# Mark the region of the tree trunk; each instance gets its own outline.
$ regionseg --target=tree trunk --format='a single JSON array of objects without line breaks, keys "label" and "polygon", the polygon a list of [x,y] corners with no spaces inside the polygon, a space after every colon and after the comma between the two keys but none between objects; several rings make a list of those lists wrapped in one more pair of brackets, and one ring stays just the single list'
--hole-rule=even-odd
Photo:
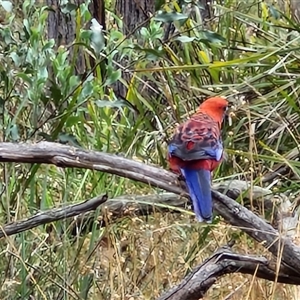
[{"label": "tree trunk", "polygon": [[201,11],[201,15],[203,23],[205,23],[205,19],[206,20],[210,19],[212,14],[211,11],[211,4],[213,1],[214,0],[208,1],[210,0],[199,0],[199,2],[202,7]]},{"label": "tree trunk", "polygon": [[128,34],[132,32],[136,28],[142,26],[140,25],[146,26],[147,22],[144,24],[146,20],[148,20],[150,16],[154,14],[155,8],[155,0],[131,0],[133,1],[116,0],[116,4],[115,9],[116,13],[119,17],[123,18],[124,26],[124,34]]},{"label": "tree trunk", "polygon": [[[74,40],[76,36],[76,27],[75,14],[69,13],[63,13],[61,9],[60,0],[47,0],[47,4],[52,10],[49,11],[48,18],[48,39],[54,38],[55,42],[57,48],[62,45],[66,46],[70,46]],[[86,66],[83,54],[80,50],[79,53],[76,53],[76,67],[75,74],[82,74],[86,71]],[[69,2],[78,6],[84,2],[84,0],[73,0]],[[73,58],[74,52],[74,48],[70,47],[70,60],[74,59]]]},{"label": "tree trunk", "polygon": [[94,18],[97,20],[100,25],[102,25],[104,31],[106,30],[105,13],[105,0],[93,0],[90,6],[90,10],[93,17]]},{"label": "tree trunk", "polygon": [[[154,14],[155,10],[155,0],[134,0],[128,1],[120,0],[116,0],[115,12],[119,17],[123,19],[123,32],[125,35],[134,34],[136,29],[147,26],[150,16]],[[126,98],[127,91],[127,87],[122,84],[121,82],[117,82],[114,87],[114,90],[116,94],[124,98]],[[122,72],[122,78],[126,80],[126,82],[130,82],[131,75],[125,72]],[[120,62],[122,66],[126,67],[127,63],[126,58]]]}]

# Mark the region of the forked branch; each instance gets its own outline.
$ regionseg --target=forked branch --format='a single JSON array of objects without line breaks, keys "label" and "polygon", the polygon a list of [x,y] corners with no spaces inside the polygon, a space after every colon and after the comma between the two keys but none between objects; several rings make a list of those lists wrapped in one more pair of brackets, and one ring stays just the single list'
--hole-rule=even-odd
[{"label": "forked branch", "polygon": [[257,277],[273,281],[277,278],[277,282],[300,285],[300,276],[292,276],[282,273],[277,274],[269,266],[269,261],[264,257],[236,254],[231,250],[232,244],[220,248],[200,265],[198,266],[177,285],[157,299],[160,300],[197,300],[203,297],[207,291],[215,282],[218,278],[226,274],[231,274],[236,272],[254,275]]}]

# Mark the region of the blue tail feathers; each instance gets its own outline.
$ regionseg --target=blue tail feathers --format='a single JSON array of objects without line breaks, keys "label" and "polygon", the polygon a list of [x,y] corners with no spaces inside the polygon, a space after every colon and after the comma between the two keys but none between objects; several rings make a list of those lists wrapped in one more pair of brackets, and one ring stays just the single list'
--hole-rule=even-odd
[{"label": "blue tail feathers", "polygon": [[213,208],[211,192],[211,171],[202,169],[198,170],[183,168],[180,170],[185,178],[186,182],[193,204],[195,213],[198,221],[201,222],[206,221],[204,222],[210,223],[212,220],[212,214]]}]

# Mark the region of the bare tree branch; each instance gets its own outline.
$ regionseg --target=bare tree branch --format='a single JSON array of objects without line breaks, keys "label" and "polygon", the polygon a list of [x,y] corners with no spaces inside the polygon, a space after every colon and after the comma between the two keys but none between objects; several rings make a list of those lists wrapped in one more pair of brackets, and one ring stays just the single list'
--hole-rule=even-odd
[{"label": "bare tree branch", "polygon": [[183,193],[186,197],[188,194],[182,188],[175,184],[178,180],[176,175],[163,169],[144,164],[140,162],[125,158],[121,156],[77,148],[56,143],[46,142],[41,142],[36,144],[22,143],[0,143],[0,162],[38,163],[52,164],[61,167],[82,168],[95,170],[114,174],[142,182],[178,194]]},{"label": "bare tree branch", "polygon": [[250,211],[238,203],[216,191],[212,191],[214,202],[214,207],[223,218],[229,223],[234,226],[236,226],[245,232],[254,239],[259,242],[272,253],[276,257],[282,252],[282,261],[290,267],[296,273],[300,271],[300,248],[293,243],[291,239],[281,234],[270,225]]},{"label": "bare tree branch", "polygon": [[[89,151],[78,148],[62,145],[56,143],[42,142],[37,144],[24,144],[0,143],[0,162],[44,163],[51,164],[61,167],[73,167],[97,170],[114,174],[151,185],[179,195],[187,197],[188,195],[184,187],[179,185],[177,175],[163,169],[148,165],[119,156],[93,151]],[[232,199],[214,190],[213,189],[214,210],[220,215],[230,224],[238,227],[254,239],[263,245],[276,257],[282,253],[281,260],[292,272],[299,275],[300,269],[300,248],[293,243],[291,239],[283,235],[276,230],[262,219]]]},{"label": "bare tree branch", "polygon": [[77,204],[70,205],[65,207],[53,209],[38,213],[34,215],[27,219],[21,221],[10,223],[4,226],[0,230],[0,238],[22,232],[33,228],[38,226],[62,219],[72,217],[88,211],[95,210],[100,204],[104,203],[107,199],[107,195],[102,195]]},{"label": "bare tree branch", "polygon": [[219,249],[199,266],[198,266],[177,285],[157,299],[160,300],[197,300],[203,297],[209,288],[214,284],[218,277],[237,272],[254,275],[257,277],[273,281],[277,278],[277,282],[300,285],[300,276],[290,276],[280,272],[277,277],[275,272],[269,267],[270,263],[266,258],[254,256],[237,254],[233,253],[230,247],[232,244],[229,246],[225,246]]}]

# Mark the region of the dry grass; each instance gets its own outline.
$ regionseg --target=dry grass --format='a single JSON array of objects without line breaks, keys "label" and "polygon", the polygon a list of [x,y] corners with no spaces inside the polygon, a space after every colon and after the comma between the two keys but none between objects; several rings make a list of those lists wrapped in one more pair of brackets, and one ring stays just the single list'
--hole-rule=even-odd
[{"label": "dry grass", "polygon": [[[191,269],[213,253],[217,248],[227,243],[233,235],[237,236],[234,250],[239,253],[256,254],[270,256],[263,247],[248,239],[246,235],[240,235],[240,231],[222,222],[212,227],[207,237],[203,238],[206,227],[195,223],[193,219],[168,213],[164,214],[157,213],[149,218],[134,218],[123,220],[103,230],[91,249],[91,234],[78,239],[71,246],[68,238],[58,239],[54,237],[39,237],[45,242],[38,245],[33,244],[31,249],[32,253],[31,260],[38,264],[43,274],[32,274],[28,280],[28,284],[33,284],[34,280],[39,281],[44,277],[40,285],[40,290],[53,290],[52,297],[58,297],[54,290],[59,290],[59,278],[55,271],[60,265],[64,265],[65,277],[62,283],[69,297],[73,294],[72,289],[69,285],[76,286],[78,278],[88,278],[92,276],[92,286],[89,292],[89,299],[154,299],[165,289],[179,282]],[[209,291],[204,299],[297,299],[298,291],[296,287],[269,282],[250,276],[239,274],[232,274],[219,279]],[[9,286],[19,285],[20,282],[12,280],[5,280],[2,290],[3,300],[7,294]],[[14,248],[12,240],[11,247],[2,253],[7,255],[21,258],[20,250]],[[47,288],[43,285],[44,281],[48,281]],[[36,235],[32,239],[37,240]]]}]

